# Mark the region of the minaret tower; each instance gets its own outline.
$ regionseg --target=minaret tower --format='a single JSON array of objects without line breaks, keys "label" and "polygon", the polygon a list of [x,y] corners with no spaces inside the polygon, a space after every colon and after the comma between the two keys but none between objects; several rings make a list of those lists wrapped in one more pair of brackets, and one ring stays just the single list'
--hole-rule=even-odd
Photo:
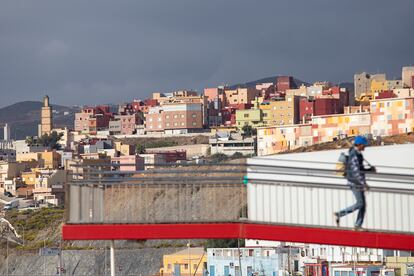
[{"label": "minaret tower", "polygon": [[41,118],[40,133],[38,133],[42,135],[46,134],[50,134],[53,128],[52,113],[52,108],[49,103],[49,96],[46,95],[43,99],[43,106],[41,110]]}]

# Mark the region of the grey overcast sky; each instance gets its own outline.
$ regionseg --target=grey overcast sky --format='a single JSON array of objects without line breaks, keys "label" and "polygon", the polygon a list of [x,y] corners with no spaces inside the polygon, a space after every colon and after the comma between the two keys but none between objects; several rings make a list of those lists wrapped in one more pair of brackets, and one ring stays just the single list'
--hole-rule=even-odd
[{"label": "grey overcast sky", "polygon": [[39,100],[46,93],[50,95],[52,103],[65,105],[109,103],[118,103],[148,96],[153,91],[166,92],[179,89],[199,89],[227,83],[232,84],[280,74],[289,74],[305,81],[327,80],[335,82],[352,80],[355,71],[386,72],[389,78],[398,78],[401,74],[401,66],[414,63],[414,0],[255,0],[163,0],[97,0],[37,1],[3,0],[0,5],[0,106],[26,100]]}]

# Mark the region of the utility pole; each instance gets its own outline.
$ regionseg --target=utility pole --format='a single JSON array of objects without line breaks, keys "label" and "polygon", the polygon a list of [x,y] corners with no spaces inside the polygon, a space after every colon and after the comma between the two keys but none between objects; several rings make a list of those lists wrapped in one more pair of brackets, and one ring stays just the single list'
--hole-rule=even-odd
[{"label": "utility pole", "polygon": [[115,254],[114,250],[115,244],[114,240],[111,240],[110,253],[110,258],[111,272],[111,276],[115,276]]},{"label": "utility pole", "polygon": [[190,251],[190,245],[191,247],[190,240],[187,244],[188,250],[188,260],[189,272],[189,276],[191,276],[191,266]]}]

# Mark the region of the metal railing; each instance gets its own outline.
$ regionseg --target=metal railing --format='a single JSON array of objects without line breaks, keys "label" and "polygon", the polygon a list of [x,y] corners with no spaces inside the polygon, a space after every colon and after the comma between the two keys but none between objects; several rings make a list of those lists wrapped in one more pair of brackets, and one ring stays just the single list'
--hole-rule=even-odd
[{"label": "metal railing", "polygon": [[[119,171],[119,166],[107,165],[80,166],[73,176],[73,179],[67,189],[68,198],[67,223],[160,223],[183,222],[235,221],[242,217],[246,217],[247,193],[246,187],[243,183],[243,178],[246,174],[246,164],[234,163],[233,164],[203,165],[188,164],[176,166],[164,164],[158,164],[155,169],[140,171]],[[101,170],[102,166],[106,170]]]},{"label": "metal railing", "polygon": [[[174,165],[160,164],[153,169],[141,171],[121,171],[119,166],[110,164],[80,165],[75,170],[72,181],[67,186],[67,223],[79,224],[86,223],[180,223],[235,222],[242,220],[252,222],[299,225],[317,227],[335,227],[333,213],[353,204],[355,200],[345,178],[338,175],[333,163],[284,160],[280,159],[276,161],[264,158],[252,158],[246,162],[210,164],[203,165],[187,164]],[[367,229],[398,232],[414,232],[414,168],[378,167],[378,173],[367,173],[366,177],[371,189],[366,193],[367,209],[364,225]],[[342,218],[341,227],[353,227],[357,212]]]}]

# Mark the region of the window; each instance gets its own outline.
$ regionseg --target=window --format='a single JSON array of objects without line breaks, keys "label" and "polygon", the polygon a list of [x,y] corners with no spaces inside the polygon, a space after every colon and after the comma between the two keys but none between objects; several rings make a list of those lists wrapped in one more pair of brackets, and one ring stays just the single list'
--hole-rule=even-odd
[{"label": "window", "polygon": [[249,114],[244,114],[244,118],[248,118],[249,116]]},{"label": "window", "polygon": [[175,113],[174,118],[177,118],[179,116],[176,114]]},{"label": "window", "polygon": [[192,114],[192,118],[196,118],[198,116],[196,114]]},{"label": "window", "polygon": [[166,119],[169,119],[171,117],[168,115],[166,115]]},{"label": "window", "polygon": [[188,264],[184,264],[184,269],[187,269],[188,271]]},{"label": "window", "polygon": [[392,120],[392,115],[387,115],[387,120]]},{"label": "window", "polygon": [[181,114],[181,118],[184,118],[186,116],[183,114]]},{"label": "window", "polygon": [[186,124],[183,122],[181,122],[181,126],[184,126]]},{"label": "window", "polygon": [[198,124],[195,122],[193,122],[192,125],[195,126]]},{"label": "window", "polygon": [[177,126],[179,124],[176,122],[174,122],[174,126]]}]

